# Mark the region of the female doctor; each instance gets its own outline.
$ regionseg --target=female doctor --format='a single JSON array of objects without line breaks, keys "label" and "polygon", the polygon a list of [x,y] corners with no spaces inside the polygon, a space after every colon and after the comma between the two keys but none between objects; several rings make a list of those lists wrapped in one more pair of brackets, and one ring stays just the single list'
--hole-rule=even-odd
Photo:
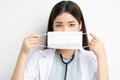
[{"label": "female doctor", "polygon": [[[91,33],[90,35],[92,38],[90,42],[88,42],[87,35],[83,35],[83,46],[89,46],[88,48],[84,48],[83,50],[82,46],[79,50],[77,49],[48,49],[37,51],[30,60],[27,65],[27,67],[25,67],[26,62],[29,51],[32,47],[36,47],[39,46],[38,40],[39,36],[40,35],[34,34],[29,35],[24,39],[23,43],[18,59],[12,78],[12,80],[108,80],[108,74],[107,59],[105,49],[103,44],[99,38],[95,35]],[[71,1],[62,1],[58,3],[53,7],[53,8],[50,15],[48,25],[48,31],[81,31],[84,33],[86,33],[86,31],[84,19],[81,11],[78,5],[75,3]]]}]

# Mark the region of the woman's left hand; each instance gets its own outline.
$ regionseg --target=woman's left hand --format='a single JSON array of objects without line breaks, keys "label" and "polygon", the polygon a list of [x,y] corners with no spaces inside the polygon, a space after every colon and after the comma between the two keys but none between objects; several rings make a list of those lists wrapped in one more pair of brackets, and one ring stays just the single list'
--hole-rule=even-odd
[{"label": "woman's left hand", "polygon": [[89,41],[89,46],[90,48],[95,54],[98,58],[105,56],[106,53],[105,50],[103,42],[95,35],[91,33],[92,34],[90,34],[92,38],[90,42]]}]

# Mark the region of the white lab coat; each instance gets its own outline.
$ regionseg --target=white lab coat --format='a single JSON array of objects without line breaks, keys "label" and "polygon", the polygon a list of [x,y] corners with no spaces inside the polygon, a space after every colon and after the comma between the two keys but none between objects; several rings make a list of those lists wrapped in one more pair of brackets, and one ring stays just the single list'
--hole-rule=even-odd
[{"label": "white lab coat", "polygon": [[[45,50],[41,50],[36,52],[32,57],[28,63],[25,69],[24,78],[24,80],[48,80],[53,62],[55,51],[55,49],[47,49]],[[97,62],[96,57],[91,51],[87,51],[82,48],[78,51],[80,51],[80,64],[81,68],[82,78],[81,80],[97,80]],[[57,76],[57,71],[56,74]]]}]

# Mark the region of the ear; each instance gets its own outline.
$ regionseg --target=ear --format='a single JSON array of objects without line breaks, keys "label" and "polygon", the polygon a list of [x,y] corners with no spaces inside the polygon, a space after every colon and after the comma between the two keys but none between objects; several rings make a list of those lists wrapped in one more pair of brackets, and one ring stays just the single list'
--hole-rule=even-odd
[{"label": "ear", "polygon": [[78,28],[79,31],[81,31],[82,27],[82,22],[81,20]]}]

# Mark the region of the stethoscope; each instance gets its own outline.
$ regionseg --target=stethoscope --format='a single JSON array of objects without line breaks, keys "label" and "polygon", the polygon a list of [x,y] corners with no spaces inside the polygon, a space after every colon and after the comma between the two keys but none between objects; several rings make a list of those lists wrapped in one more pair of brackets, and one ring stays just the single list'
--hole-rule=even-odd
[{"label": "stethoscope", "polygon": [[74,58],[74,54],[73,54],[71,59],[67,62],[64,62],[62,54],[60,54],[60,57],[62,61],[65,65],[66,66],[65,69],[65,73],[64,80],[68,79],[67,78],[67,71],[68,65]]}]

